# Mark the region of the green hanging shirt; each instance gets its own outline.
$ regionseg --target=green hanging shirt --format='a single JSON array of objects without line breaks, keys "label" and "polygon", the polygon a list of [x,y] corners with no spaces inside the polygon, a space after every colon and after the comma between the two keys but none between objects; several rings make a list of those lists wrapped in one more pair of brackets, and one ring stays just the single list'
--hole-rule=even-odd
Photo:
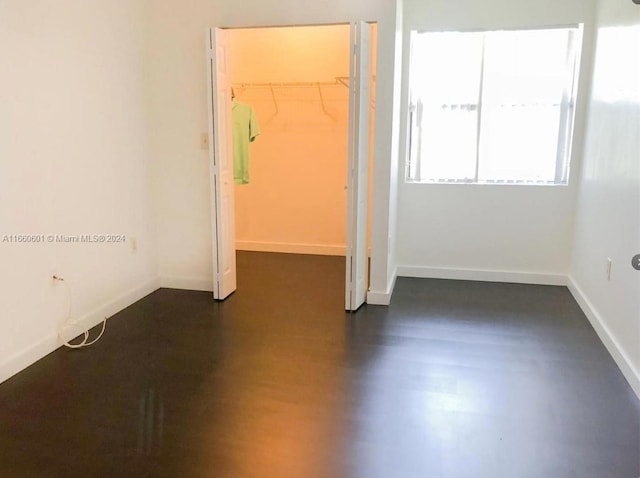
[{"label": "green hanging shirt", "polygon": [[249,143],[254,141],[260,133],[258,122],[252,107],[234,100],[232,108],[233,130],[234,171],[234,181],[238,184],[249,184]]}]

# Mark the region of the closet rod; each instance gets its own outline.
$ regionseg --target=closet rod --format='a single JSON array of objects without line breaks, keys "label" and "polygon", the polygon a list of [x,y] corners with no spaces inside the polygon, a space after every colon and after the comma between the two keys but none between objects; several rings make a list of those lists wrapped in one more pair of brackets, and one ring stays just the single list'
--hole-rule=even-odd
[{"label": "closet rod", "polygon": [[[350,85],[350,76],[337,76],[334,81],[314,82],[261,82],[257,83],[247,82],[234,83],[233,86],[240,88],[262,88],[285,87],[306,87],[329,86],[334,86],[341,85],[348,88]],[[376,82],[376,76],[372,75],[372,81]]]},{"label": "closet rod", "polygon": [[[275,109],[275,117],[279,112],[279,108],[274,88],[281,87],[307,88],[311,87],[319,89],[318,90],[323,113],[328,116],[332,117],[326,109],[324,97],[322,91],[322,87],[331,86],[343,86],[349,89],[350,85],[350,77],[346,76],[335,77],[334,82],[272,82],[250,83],[234,83],[233,86],[241,90],[249,88],[269,88]],[[371,107],[375,110],[375,102],[372,98]],[[375,82],[376,78],[374,74],[371,79]]]},{"label": "closet rod", "polygon": [[332,82],[274,82],[252,83],[234,83],[232,86],[240,88],[262,88],[285,87],[308,87],[329,86],[344,85],[344,83],[337,78]]}]

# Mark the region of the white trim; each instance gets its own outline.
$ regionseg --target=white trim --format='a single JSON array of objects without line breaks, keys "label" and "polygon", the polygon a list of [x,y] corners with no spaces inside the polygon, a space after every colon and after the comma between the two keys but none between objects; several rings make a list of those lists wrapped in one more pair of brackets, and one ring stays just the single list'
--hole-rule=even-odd
[{"label": "white trim", "polygon": [[31,345],[13,355],[0,364],[0,384],[4,381],[38,361],[61,346],[64,340],[68,340],[76,336],[81,332],[97,325],[107,317],[107,319],[160,288],[158,279],[153,279],[125,293],[113,300],[96,307],[78,319],[78,325],[74,330],[67,333],[68,337],[61,337],[58,329],[49,333]]},{"label": "white trim", "polygon": [[367,295],[367,304],[376,305],[381,305],[386,306],[390,305],[391,299],[395,286],[398,275],[398,268],[396,268],[393,273],[393,275],[390,284],[389,283],[386,291],[369,291]]},{"label": "white trim", "polygon": [[464,269],[460,268],[447,268],[420,266],[414,266],[400,265],[397,270],[397,274],[401,277],[445,279],[514,283],[563,286],[567,286],[567,277],[561,274],[511,271],[489,270]]},{"label": "white trim", "polygon": [[213,278],[196,278],[188,277],[166,276],[160,276],[159,281],[159,287],[162,288],[199,291],[213,292]]},{"label": "white trim", "polygon": [[618,366],[624,376],[640,400],[640,371],[636,370],[631,360],[620,345],[602,317],[576,282],[574,278],[570,276],[568,278],[568,288],[578,304],[586,316],[599,337]]},{"label": "white trim", "polygon": [[244,241],[236,240],[236,249],[244,251],[267,252],[289,253],[300,254],[322,255],[335,256],[346,256],[346,245],[340,245],[307,244],[297,243],[286,243],[270,242],[248,241]]}]

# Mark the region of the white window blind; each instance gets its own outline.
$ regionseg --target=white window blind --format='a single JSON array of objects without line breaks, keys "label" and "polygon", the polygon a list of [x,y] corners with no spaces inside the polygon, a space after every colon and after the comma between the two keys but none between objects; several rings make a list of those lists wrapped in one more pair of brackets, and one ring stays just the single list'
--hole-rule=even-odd
[{"label": "white window blind", "polygon": [[576,88],[578,51],[581,40],[581,27],[510,31],[412,33],[410,116],[410,151],[407,172],[408,181],[456,183],[558,184],[566,184],[568,180]]}]

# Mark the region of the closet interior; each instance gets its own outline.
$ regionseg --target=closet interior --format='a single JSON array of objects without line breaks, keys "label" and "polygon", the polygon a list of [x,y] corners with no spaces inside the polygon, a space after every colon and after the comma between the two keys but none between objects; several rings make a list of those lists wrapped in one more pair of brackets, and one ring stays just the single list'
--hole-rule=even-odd
[{"label": "closet interior", "polygon": [[252,107],[261,132],[249,147],[249,183],[235,185],[235,222],[237,250],[344,256],[346,239],[347,180],[349,117],[350,25],[236,29],[230,30],[229,61],[235,101]]}]

